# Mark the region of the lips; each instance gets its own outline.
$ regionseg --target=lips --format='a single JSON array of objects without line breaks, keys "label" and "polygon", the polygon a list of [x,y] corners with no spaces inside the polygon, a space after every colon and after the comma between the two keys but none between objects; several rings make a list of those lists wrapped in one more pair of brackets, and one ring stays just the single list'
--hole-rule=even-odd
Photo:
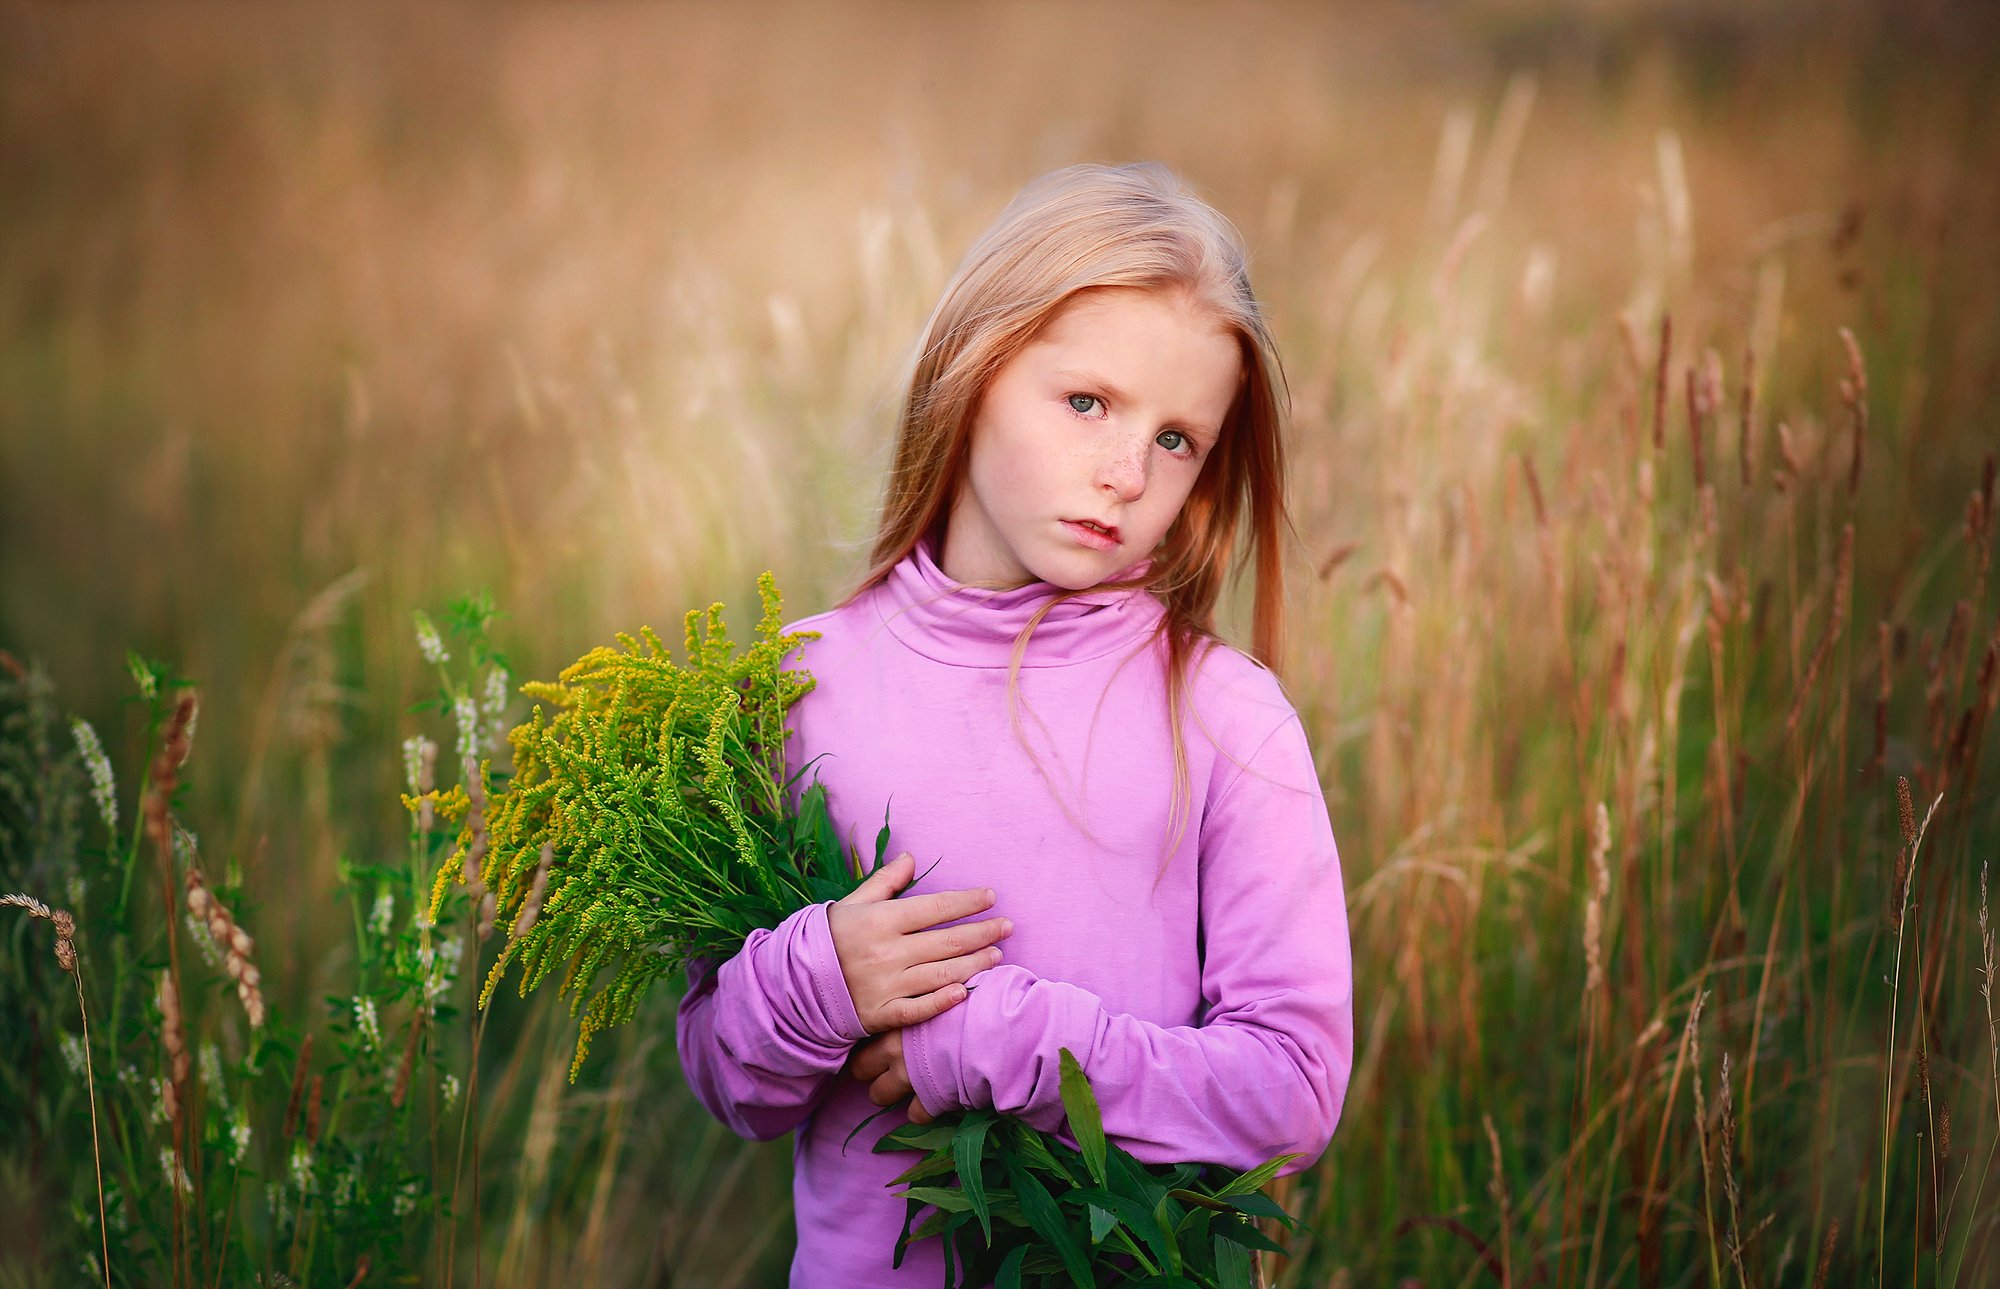
[{"label": "lips", "polygon": [[1081,543],[1097,550],[1107,551],[1116,549],[1119,544],[1119,531],[1115,526],[1101,524],[1096,521],[1063,520],[1064,527]]}]

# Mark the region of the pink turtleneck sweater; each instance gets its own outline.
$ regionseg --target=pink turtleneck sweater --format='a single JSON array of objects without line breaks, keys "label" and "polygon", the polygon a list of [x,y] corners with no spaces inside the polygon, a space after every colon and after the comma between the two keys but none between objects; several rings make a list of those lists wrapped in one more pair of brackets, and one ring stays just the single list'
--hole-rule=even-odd
[{"label": "pink turtleneck sweater", "polygon": [[[887,812],[893,853],[909,850],[925,875],[908,894],[989,885],[1014,928],[1000,964],[973,977],[966,1001],[905,1032],[906,1061],[918,1096],[932,1113],[985,1105],[1068,1137],[1059,1096],[1058,1050],[1069,1046],[1093,1081],[1108,1136],[1144,1162],[1203,1161],[1244,1169],[1282,1152],[1304,1152],[1295,1172],[1325,1150],[1340,1114],[1354,1052],[1349,939],[1336,844],[1301,722],[1270,672],[1224,645],[1197,662],[1184,741],[1192,800],[1176,845],[1172,805],[1175,778],[1160,649],[1145,639],[1163,610],[1148,592],[1103,592],[1058,605],[1034,631],[1018,676],[1017,720],[1010,720],[1006,674],[1018,631],[1053,589],[1044,583],[997,594],[952,583],[922,545],[881,583],[841,608],[791,625],[822,633],[802,654],[818,686],[792,710],[791,765],[814,758],[838,827],[865,856]],[[794,1130],[797,1243],[790,1285],[818,1289],[944,1284],[940,1241],[915,1244],[899,1270],[889,1267],[905,1205],[886,1185],[916,1157],[869,1150],[904,1114],[887,1113],[842,1149],[850,1130],[877,1109],[842,1065],[864,1034],[844,981],[822,904],[802,910],[719,966],[694,965],[676,1034],[685,1074],[700,1103],[742,1136],[769,1140]]]}]

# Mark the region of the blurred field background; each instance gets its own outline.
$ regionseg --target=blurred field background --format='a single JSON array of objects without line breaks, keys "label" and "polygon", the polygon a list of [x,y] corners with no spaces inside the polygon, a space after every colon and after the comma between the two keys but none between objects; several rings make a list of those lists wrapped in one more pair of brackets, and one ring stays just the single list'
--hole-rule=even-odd
[{"label": "blurred field background", "polygon": [[[422,732],[450,747],[411,614],[484,586],[515,678],[546,677],[596,643],[720,597],[747,631],[757,571],[774,569],[794,616],[827,606],[859,571],[906,351],[958,253],[1027,177],[1072,160],[1163,159],[1244,229],[1294,394],[1296,550],[1289,683],[1320,754],[1354,920],[1359,1028],[1355,1077],[1334,1147],[1288,1198],[1316,1227],[1268,1270],[1281,1285],[1624,1285],[1991,1284],[2000,1278],[2000,1095],[1983,872],[2000,849],[1989,719],[1996,705],[1992,454],[2000,443],[2000,163],[1996,24],[1985,5],[1490,3],[1451,5],[0,5],[0,641],[105,735],[130,821],[149,750],[125,652],[168,660],[203,696],[179,814],[242,901],[274,1012],[316,1024],[361,968],[341,862],[394,864],[406,842],[401,741]],[[790,1251],[789,1146],[739,1144],[692,1104],[674,1066],[670,1004],[601,1042],[583,1081],[562,1085],[574,1031],[552,1000],[507,992],[482,1046],[482,1275],[508,1283],[781,1284]],[[81,1100],[45,1114],[67,987],[25,918],[8,925],[7,1101],[0,1204],[27,1217],[0,1253],[0,1282],[67,1284],[98,1241]],[[90,842],[0,859],[0,885],[55,901]],[[203,1012],[231,1060],[243,1042],[219,996]],[[1925,820],[1920,848],[1898,821],[1898,776]],[[259,1132],[278,1137],[288,1065]],[[462,1015],[440,1059],[467,1059]],[[471,1284],[468,1221],[452,1279]],[[322,1255],[306,1280],[349,1283]]]}]

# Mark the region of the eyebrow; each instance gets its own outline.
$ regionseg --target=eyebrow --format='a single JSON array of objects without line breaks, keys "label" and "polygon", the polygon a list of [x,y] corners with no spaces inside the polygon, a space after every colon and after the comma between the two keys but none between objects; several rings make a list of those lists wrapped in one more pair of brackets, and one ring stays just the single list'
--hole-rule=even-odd
[{"label": "eyebrow", "polygon": [[[1124,402],[1132,401],[1123,391],[1111,382],[1091,372],[1075,369],[1059,369],[1054,373],[1057,377],[1098,388],[1115,401]],[[1181,418],[1170,418],[1164,427],[1183,432],[1194,433],[1212,439],[1217,435],[1218,431],[1197,421]]]}]

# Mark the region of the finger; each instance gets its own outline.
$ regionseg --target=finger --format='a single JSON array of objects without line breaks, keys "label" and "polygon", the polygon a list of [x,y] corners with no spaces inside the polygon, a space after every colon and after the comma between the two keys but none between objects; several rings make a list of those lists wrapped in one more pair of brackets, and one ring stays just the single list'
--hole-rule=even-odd
[{"label": "finger", "polygon": [[883,1007],[890,1027],[901,1028],[911,1026],[940,1014],[963,1001],[967,995],[965,985],[954,983],[923,995],[893,1000]]},{"label": "finger", "polygon": [[970,916],[984,911],[994,905],[995,895],[991,888],[969,888],[913,897],[897,901],[893,925],[900,931],[909,932]]},{"label": "finger", "polygon": [[899,942],[898,949],[908,964],[942,961],[973,953],[1008,937],[1014,928],[1011,919],[1001,917],[908,934]]},{"label": "finger", "polygon": [[901,985],[909,994],[916,995],[935,991],[955,982],[963,982],[978,973],[999,964],[1003,958],[1003,952],[998,946],[990,946],[955,958],[916,964],[905,972]]},{"label": "finger", "polygon": [[857,1080],[870,1082],[891,1068],[893,1063],[883,1042],[878,1038],[858,1046],[850,1057],[848,1063],[850,1071]]},{"label": "finger", "polygon": [[877,868],[854,890],[837,902],[844,904],[889,901],[914,877],[915,861],[909,853],[904,852]]},{"label": "finger", "polygon": [[905,1098],[914,1096],[913,1089],[906,1078],[900,1078],[892,1073],[885,1073],[872,1083],[869,1090],[869,1099],[875,1104],[882,1107],[892,1106]]},{"label": "finger", "polygon": [[913,1094],[911,1098],[908,1113],[908,1118],[913,1124],[924,1125],[934,1122],[935,1117],[924,1108],[920,1098]]}]

